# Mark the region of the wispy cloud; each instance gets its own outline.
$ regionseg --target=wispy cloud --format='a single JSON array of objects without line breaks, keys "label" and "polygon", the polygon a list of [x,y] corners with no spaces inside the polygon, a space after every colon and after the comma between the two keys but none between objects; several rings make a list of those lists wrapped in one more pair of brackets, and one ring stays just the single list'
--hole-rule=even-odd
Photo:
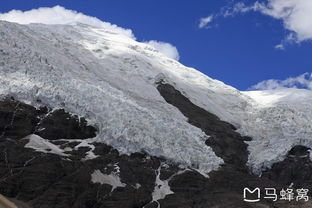
[{"label": "wispy cloud", "polygon": [[246,4],[242,2],[238,2],[232,6],[227,6],[222,8],[219,14],[219,16],[226,17],[232,17],[239,14],[246,13],[251,11],[255,11],[257,6],[256,5],[256,4],[250,6],[244,5]]},{"label": "wispy cloud", "polygon": [[275,49],[284,50],[285,50],[285,46],[282,44],[277,44],[279,45],[275,45]]},{"label": "wispy cloud", "polygon": [[212,22],[214,17],[212,16],[214,15],[211,15],[200,19],[199,22],[198,27],[201,28],[205,28],[209,27],[209,23],[210,23]]},{"label": "wispy cloud", "polygon": [[226,18],[249,12],[257,12],[271,17],[282,21],[284,27],[288,32],[287,36],[274,48],[280,49],[284,48],[286,44],[295,42],[298,43],[303,41],[312,40],[312,0],[266,0],[265,2],[261,1],[262,2],[257,1],[250,5],[246,5],[244,2],[239,2],[231,6],[227,6],[221,9],[219,13],[213,15],[214,20],[220,17]]},{"label": "wispy cloud", "polygon": [[274,89],[293,88],[300,88],[312,90],[312,73],[305,73],[295,77],[291,77],[284,80],[280,80],[272,79],[263,81],[251,87],[250,90],[270,90]]}]

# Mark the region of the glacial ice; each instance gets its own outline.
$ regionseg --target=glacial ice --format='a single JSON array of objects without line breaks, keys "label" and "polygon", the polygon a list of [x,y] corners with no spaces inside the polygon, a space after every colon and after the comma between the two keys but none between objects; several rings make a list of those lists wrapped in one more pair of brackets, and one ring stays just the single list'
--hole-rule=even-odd
[{"label": "glacial ice", "polygon": [[182,164],[196,168],[205,173],[218,168],[224,162],[204,143],[208,136],[199,129],[189,124],[184,116],[174,107],[165,102],[156,89],[155,83],[161,79],[172,85],[195,104],[201,107],[236,126],[241,134],[250,136],[254,139],[248,143],[249,157],[248,164],[255,173],[260,173],[263,169],[271,166],[274,162],[281,161],[292,146],[302,144],[312,148],[312,92],[307,90],[289,89],[273,91],[241,92],[217,80],[212,79],[196,70],[185,66],[165,56],[149,45],[138,42],[122,34],[114,33],[95,27],[78,23],[70,25],[50,25],[36,24],[22,25],[0,21],[0,93],[2,97],[10,95],[29,104],[40,105],[35,101],[40,99],[43,104],[55,108],[63,108],[70,112],[86,118],[99,129],[99,135],[93,140],[111,145],[125,154],[143,150],[152,155],[162,156]]}]

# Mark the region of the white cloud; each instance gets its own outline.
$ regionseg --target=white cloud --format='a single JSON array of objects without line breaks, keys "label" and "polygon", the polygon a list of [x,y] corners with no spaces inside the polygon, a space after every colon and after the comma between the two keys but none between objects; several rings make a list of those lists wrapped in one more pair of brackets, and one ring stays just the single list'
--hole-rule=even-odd
[{"label": "white cloud", "polygon": [[229,17],[234,16],[238,14],[250,12],[250,11],[254,10],[254,6],[247,7],[244,2],[239,2],[235,4],[233,5],[235,6],[230,7],[226,7],[222,8],[220,14],[219,12],[218,16]]},{"label": "white cloud", "polygon": [[60,6],[55,6],[50,8],[48,7],[44,7],[27,11],[16,10],[12,10],[6,13],[0,13],[0,19],[5,21],[14,22],[21,24],[39,23],[46,24],[66,24],[81,23],[86,24],[97,27],[102,27],[115,32],[123,34],[131,38],[135,38],[131,30],[122,28],[108,22],[101,21],[101,20],[95,17],[88,16],[76,11],[66,9]]},{"label": "white cloud", "polygon": [[221,11],[217,14],[213,15],[215,20],[218,17],[232,17],[236,15],[245,13],[250,12],[259,12],[262,14],[267,15],[275,19],[281,20],[285,29],[290,32],[288,34],[278,47],[280,49],[284,48],[284,45],[290,42],[300,42],[308,40],[312,40],[312,0],[266,0],[265,2],[261,2],[257,1],[251,5],[248,6],[242,2],[237,3],[232,6],[228,6],[221,9]]},{"label": "white cloud", "polygon": [[280,80],[272,79],[263,81],[258,83],[250,88],[252,90],[270,90],[274,89],[291,88],[302,88],[312,90],[312,73],[305,73],[295,77],[291,77],[284,80]]},{"label": "white cloud", "polygon": [[209,23],[211,23],[213,20],[213,15],[211,15],[200,19],[199,22],[199,23],[198,27],[201,28],[207,28]]},{"label": "white cloud", "polygon": [[312,39],[312,0],[269,0],[267,4],[257,2],[255,5],[255,10],[260,12],[266,15],[268,15],[274,18],[282,20],[286,29],[292,32],[295,36],[296,40],[300,42],[306,40]]},{"label": "white cloud", "polygon": [[152,40],[147,42],[145,42],[149,45],[153,47],[157,50],[170,58],[174,59],[178,61],[180,57],[178,52],[177,48],[169,43],[158,41]]},{"label": "white cloud", "polygon": [[[23,24],[37,23],[48,24],[68,24],[81,23],[97,27],[105,28],[105,29],[121,34],[123,34],[135,40],[135,37],[130,29],[126,29],[110,23],[102,21],[95,17],[88,16],[82,13],[72,10],[68,10],[61,6],[55,6],[50,8],[48,7],[44,7],[27,11],[15,10],[10,11],[6,13],[0,13],[0,20],[1,20]],[[147,43],[155,48],[162,53],[175,60],[179,60],[179,54],[176,47],[173,46],[169,43],[161,42],[152,40]]]},{"label": "white cloud", "polygon": [[83,14],[76,11],[66,9],[60,6],[55,6],[50,8],[48,7],[44,7],[27,11],[15,10],[10,11],[6,13],[0,13],[0,20],[19,23],[20,24],[40,23],[47,24],[72,24],[77,22],[86,24],[97,27],[102,27],[115,32],[123,34],[131,38],[135,38],[131,30],[122,28],[108,22],[101,21],[101,20],[95,17],[88,16]]}]

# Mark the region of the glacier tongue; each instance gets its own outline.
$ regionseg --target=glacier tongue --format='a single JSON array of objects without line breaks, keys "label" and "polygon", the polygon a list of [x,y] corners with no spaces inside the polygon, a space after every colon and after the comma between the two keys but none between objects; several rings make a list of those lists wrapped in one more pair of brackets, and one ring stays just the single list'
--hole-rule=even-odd
[{"label": "glacier tongue", "polygon": [[98,127],[99,133],[96,140],[113,146],[121,152],[126,154],[143,150],[153,155],[164,157],[189,166],[194,165],[206,173],[219,167],[224,161],[215,155],[211,148],[205,145],[206,135],[199,129],[189,124],[184,116],[174,107],[165,102],[156,89],[155,83],[161,79],[169,83],[195,104],[216,115],[221,119],[235,125],[240,133],[253,137],[253,141],[249,142],[249,164],[255,172],[261,173],[262,168],[269,167],[274,162],[282,160],[290,148],[297,144],[302,144],[312,147],[311,119],[312,117],[311,104],[304,100],[311,100],[311,92],[301,91],[303,96],[295,99],[289,95],[289,91],[276,93],[272,92],[241,92],[219,81],[210,78],[198,71],[184,66],[178,62],[166,57],[147,44],[137,42],[131,38],[115,32],[82,24],[66,25],[50,25],[36,24],[22,25],[0,21],[0,96],[12,95],[22,101],[36,105],[38,99],[43,104],[48,105],[53,108],[63,108],[70,112],[87,118]]},{"label": "glacier tongue", "polygon": [[63,108],[70,112],[83,116],[98,127],[99,133],[95,140],[107,143],[126,154],[143,150],[153,155],[162,156],[174,161],[191,166],[200,167],[201,171],[208,172],[219,167],[223,160],[215,155],[211,148],[205,145],[206,135],[199,129],[189,124],[184,116],[175,108],[165,102],[156,89],[154,78],[160,73],[168,71],[165,76],[169,75],[171,64],[177,70],[185,70],[179,63],[169,59],[156,51],[148,45],[139,43],[123,35],[110,33],[101,29],[79,24],[75,26],[61,25],[50,26],[37,24],[23,25],[1,22],[1,39],[0,43],[1,53],[0,76],[1,96],[11,95],[22,101],[36,105],[36,100],[40,100],[42,104],[55,108]]}]

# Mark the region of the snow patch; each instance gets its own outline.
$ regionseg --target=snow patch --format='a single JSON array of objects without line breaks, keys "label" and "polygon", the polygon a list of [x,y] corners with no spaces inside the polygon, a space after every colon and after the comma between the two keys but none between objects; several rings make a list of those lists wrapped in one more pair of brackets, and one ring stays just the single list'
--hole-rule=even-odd
[{"label": "snow patch", "polygon": [[137,183],[135,185],[136,190],[137,188],[138,190],[141,186],[141,184]]},{"label": "snow patch", "polygon": [[112,188],[111,192],[112,192],[118,187],[124,187],[127,185],[123,183],[122,183],[120,179],[119,175],[113,172],[111,174],[107,175],[108,174],[104,174],[99,170],[95,170],[91,175],[91,181],[94,183],[107,184],[112,186]]},{"label": "snow patch", "polygon": [[164,199],[167,195],[172,194],[174,194],[174,192],[172,192],[168,183],[171,178],[170,178],[166,180],[161,180],[160,177],[161,166],[157,169],[156,174],[157,174],[156,177],[155,186],[154,190],[152,194],[152,200],[156,202],[161,199]]},{"label": "snow patch", "polygon": [[[169,185],[169,181],[176,176],[184,173],[187,171],[199,171],[197,170],[192,170],[188,168],[183,168],[185,169],[180,170],[171,176],[166,180],[162,180],[160,179],[161,169],[164,168],[166,169],[169,168],[169,165],[165,163],[161,163],[161,164],[157,170],[156,171],[156,177],[154,190],[152,194],[152,199],[151,203],[154,202],[155,202],[158,204],[157,208],[160,208],[160,204],[157,200],[164,199],[167,195],[174,194]],[[205,173],[204,176],[206,175]]]},{"label": "snow patch", "polygon": [[81,147],[87,147],[91,149],[87,152],[86,153],[85,159],[84,157],[82,160],[89,160],[97,158],[98,156],[93,153],[95,152],[93,152],[95,148],[95,146],[91,144],[92,143],[87,141],[87,140],[79,140],[81,141],[78,145],[73,148],[76,150],[77,150]]},{"label": "snow patch", "polygon": [[26,139],[30,141],[25,145],[25,148],[30,148],[35,150],[39,152],[48,153],[54,154],[62,156],[69,156],[63,152],[65,151],[63,150],[56,145],[52,144],[49,140],[44,139],[41,137],[35,134],[32,134],[22,139]]}]

